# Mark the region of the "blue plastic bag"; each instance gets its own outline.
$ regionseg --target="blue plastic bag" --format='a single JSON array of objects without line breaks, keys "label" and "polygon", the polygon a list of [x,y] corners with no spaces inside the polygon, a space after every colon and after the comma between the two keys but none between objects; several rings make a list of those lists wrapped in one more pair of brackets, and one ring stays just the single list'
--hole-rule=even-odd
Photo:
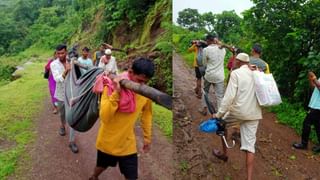
[{"label": "blue plastic bag", "polygon": [[214,133],[218,130],[218,126],[217,124],[218,122],[216,118],[211,118],[203,122],[199,125],[199,130],[206,133]]}]

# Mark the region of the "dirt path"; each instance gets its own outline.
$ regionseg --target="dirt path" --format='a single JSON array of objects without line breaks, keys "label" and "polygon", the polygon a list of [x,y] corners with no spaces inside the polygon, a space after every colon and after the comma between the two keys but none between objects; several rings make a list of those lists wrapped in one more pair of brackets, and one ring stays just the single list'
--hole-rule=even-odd
[{"label": "dirt path", "polygon": [[[34,144],[28,148],[30,150],[32,166],[31,168],[26,168],[25,173],[18,173],[25,175],[12,176],[8,179],[18,179],[65,180],[87,180],[92,174],[96,161],[96,152],[95,143],[97,132],[99,127],[99,123],[96,123],[94,127],[89,131],[85,133],[76,133],[76,142],[79,148],[79,154],[73,154],[68,147],[68,135],[63,137],[58,134],[59,120],[59,116],[52,114],[51,106],[48,100],[43,103],[45,107],[38,120],[37,134],[37,138]],[[168,142],[167,138],[162,135],[158,128],[154,124],[153,131],[153,140],[151,150],[148,154],[141,153],[139,156],[139,179],[144,180],[148,180],[173,179],[173,167],[172,156],[173,148],[172,144]],[[108,168],[100,177],[101,180],[122,180],[124,179],[117,168]],[[142,146],[142,132],[140,128],[136,128],[136,131],[139,150]]]},{"label": "dirt path", "polygon": [[[193,70],[187,67],[183,60],[178,54],[174,54],[173,59],[174,85],[174,140],[175,148],[174,155],[176,163],[175,179],[180,179],[238,179],[246,179],[245,162],[245,154],[239,150],[239,142],[234,149],[229,150],[229,160],[225,163],[212,155],[212,148],[215,147],[221,148],[220,138],[215,135],[202,133],[198,131],[198,126],[202,120],[208,119],[210,116],[205,117],[199,114],[197,110],[200,106],[200,100],[196,98],[193,89],[195,85],[195,79],[193,74]],[[292,149],[290,144],[294,141],[299,141],[300,137],[292,129],[280,124],[277,124],[275,114],[264,112],[262,121],[260,121],[257,136],[256,151],[254,173],[254,179],[264,180],[275,179],[320,179],[320,156],[312,155],[311,148],[307,151],[301,151]],[[296,158],[291,159],[292,155]],[[311,143],[309,147],[313,147]]]}]

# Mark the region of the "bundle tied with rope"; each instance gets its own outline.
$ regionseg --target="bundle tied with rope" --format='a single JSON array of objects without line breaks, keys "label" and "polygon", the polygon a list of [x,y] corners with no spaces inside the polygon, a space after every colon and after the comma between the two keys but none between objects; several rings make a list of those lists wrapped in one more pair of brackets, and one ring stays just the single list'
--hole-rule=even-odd
[{"label": "bundle tied with rope", "polygon": [[[66,77],[65,82],[65,102],[66,120],[71,127],[76,130],[80,132],[85,132],[89,130],[95,123],[99,117],[99,101],[100,95],[91,91],[96,81],[96,77],[104,73],[104,69],[97,67],[92,67],[84,66],[73,60],[71,62],[71,69]],[[172,99],[169,95],[149,86],[142,84],[136,83],[126,79],[120,81],[121,86],[141,95],[151,99],[156,103],[168,109],[172,110]],[[80,67],[88,70],[81,76]],[[112,79],[116,76],[113,75],[108,76]]]}]

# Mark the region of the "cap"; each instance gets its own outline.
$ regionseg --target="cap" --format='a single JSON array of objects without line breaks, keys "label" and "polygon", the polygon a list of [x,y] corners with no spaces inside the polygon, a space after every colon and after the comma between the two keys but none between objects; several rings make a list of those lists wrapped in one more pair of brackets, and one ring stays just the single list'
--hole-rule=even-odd
[{"label": "cap", "polygon": [[249,62],[249,58],[248,54],[244,53],[240,53],[236,56],[236,60],[237,59],[240,61],[245,62]]},{"label": "cap", "polygon": [[106,55],[111,55],[112,53],[110,49],[106,49],[105,52]]}]

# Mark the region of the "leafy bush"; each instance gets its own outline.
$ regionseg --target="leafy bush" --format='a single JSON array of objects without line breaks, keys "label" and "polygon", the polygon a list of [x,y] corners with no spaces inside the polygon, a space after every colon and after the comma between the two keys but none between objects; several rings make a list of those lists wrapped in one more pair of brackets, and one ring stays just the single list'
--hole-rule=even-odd
[{"label": "leafy bush", "polygon": [[[303,122],[307,114],[304,108],[302,103],[297,103],[293,104],[288,102],[288,100],[284,99],[283,98],[283,103],[279,104],[281,105],[275,106],[270,108],[271,112],[273,112],[277,114],[277,118],[280,123],[288,125],[294,129],[300,136],[302,132]],[[314,142],[318,142],[317,139],[316,135],[315,130],[313,130],[310,135],[310,139]]]}]

